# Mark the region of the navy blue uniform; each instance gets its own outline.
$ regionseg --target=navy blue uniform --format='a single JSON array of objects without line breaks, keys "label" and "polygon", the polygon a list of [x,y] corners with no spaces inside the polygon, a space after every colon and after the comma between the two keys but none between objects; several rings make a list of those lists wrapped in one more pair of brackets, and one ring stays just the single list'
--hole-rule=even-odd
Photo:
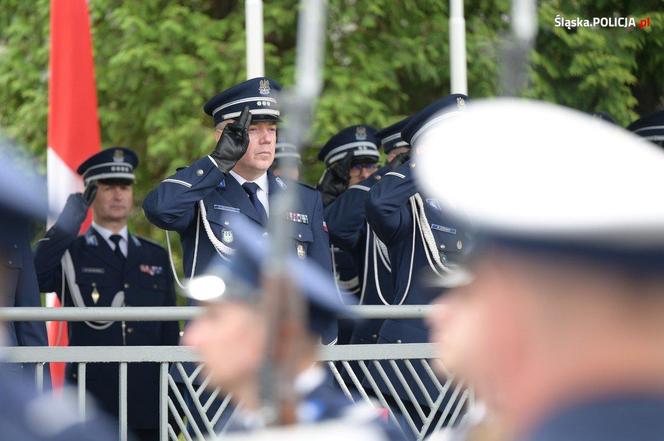
[{"label": "navy blue uniform", "polygon": [[[356,185],[351,186],[326,208],[326,219],[332,243],[350,255],[355,265],[355,271],[358,277],[359,293],[359,304],[368,305],[391,305],[393,298],[390,265],[385,246],[377,239],[367,223],[365,207],[371,187],[381,179],[390,169],[386,165],[369,178]],[[355,324],[351,340],[352,344],[368,344],[377,342],[382,320],[365,320]]]},{"label": "navy blue uniform", "polygon": [[[230,258],[230,254],[219,251],[214,247],[199,216],[203,215],[198,201],[203,201],[205,216],[214,238],[223,245],[232,248],[234,239],[234,227],[239,217],[248,218],[261,225],[260,215],[251,203],[247,193],[232,175],[221,172],[209,157],[203,157],[190,166],[180,170],[160,183],[158,187],[148,194],[143,205],[145,214],[152,223],[161,228],[179,232],[183,248],[185,275],[190,278],[193,273],[200,273],[215,260]],[[331,272],[331,261],[328,235],[323,219],[323,208],[319,193],[312,188],[302,184],[289,182],[289,185],[296,185],[298,190],[298,206],[289,215],[293,225],[292,232],[296,251],[300,257],[307,257],[316,262],[325,270]],[[268,171],[269,190],[267,196],[271,199],[288,184]],[[195,269],[193,266],[196,244],[198,248]]]},{"label": "navy blue uniform", "polygon": [[[412,173],[411,163],[407,162],[394,171],[387,172],[378,184],[372,187],[366,207],[368,221],[371,227],[388,248],[394,284],[394,304],[415,305],[428,305],[441,294],[441,288],[427,286],[423,281],[432,276],[436,271],[441,272],[440,265],[455,260],[464,249],[467,239],[464,233],[456,227],[441,210],[436,200],[420,197]],[[429,341],[428,329],[423,320],[397,320],[387,319],[380,329],[379,343],[423,343]],[[416,363],[415,368],[423,382],[429,395],[435,400],[439,392],[427,373]],[[410,401],[409,397],[396,377],[390,378],[401,399]],[[410,384],[416,399],[420,404],[427,405],[427,399],[414,382]],[[407,369],[402,365],[402,371]]]},{"label": "navy blue uniform", "polygon": [[[2,285],[3,291],[8,297],[3,302],[7,305],[21,307],[37,307],[41,306],[40,296],[29,239],[29,235],[26,225],[17,226],[15,233],[2,238],[3,242],[0,246],[2,258],[3,276]],[[7,346],[48,346],[45,322],[11,322],[5,324],[6,331],[5,335]],[[23,370],[21,365],[8,365],[7,368],[19,371]],[[25,373],[30,374],[34,371],[34,367],[24,366]]]},{"label": "navy blue uniform", "polygon": [[[161,246],[130,234],[126,262],[116,255],[101,235],[92,227],[82,236],[77,236],[86,211],[81,195],[72,195],[56,223],[39,243],[35,255],[35,263],[41,292],[58,291],[63,306],[175,306],[175,294],[167,254]],[[69,342],[70,346],[177,345],[179,338],[178,322],[70,322],[69,327]],[[128,424],[131,429],[154,429],[158,428],[159,366],[153,363],[133,363],[128,366]],[[118,415],[118,365],[114,363],[88,364],[86,376],[88,391],[98,400],[101,407],[111,415]],[[77,364],[68,364],[65,377],[70,381],[76,381]],[[63,281],[63,270],[66,275]]]},{"label": "navy blue uniform", "polygon": [[664,395],[653,392],[652,394],[642,393],[611,395],[602,399],[588,400],[562,409],[547,418],[533,429],[530,434],[520,438],[520,441],[630,441],[634,440],[645,441],[659,441],[664,439]]}]

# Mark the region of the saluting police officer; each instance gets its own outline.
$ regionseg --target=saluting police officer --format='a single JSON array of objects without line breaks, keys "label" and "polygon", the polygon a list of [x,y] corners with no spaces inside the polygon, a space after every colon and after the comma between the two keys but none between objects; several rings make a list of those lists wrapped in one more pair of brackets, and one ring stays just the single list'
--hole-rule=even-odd
[{"label": "saluting police officer", "polygon": [[[127,221],[133,205],[134,170],[138,164],[138,157],[131,149],[120,147],[110,147],[90,157],[78,167],[77,173],[83,177],[85,192],[70,195],[63,210],[55,224],[38,243],[35,260],[40,290],[44,292],[57,291],[63,305],[75,307],[175,306],[175,292],[167,254],[162,246],[128,232]],[[91,322],[69,322],[69,344],[73,346],[177,345],[179,337],[178,322]],[[143,440],[153,440],[158,438],[159,366],[154,363],[131,363],[128,368],[128,426]],[[114,416],[118,415],[119,384],[117,363],[88,364],[86,376],[86,387],[105,411]],[[78,233],[89,208],[93,208],[93,225],[80,237]],[[66,374],[68,381],[76,382],[77,364],[68,364]]]},{"label": "saluting police officer", "polygon": [[277,127],[280,117],[278,94],[280,87],[276,81],[261,76],[234,86],[215,96],[206,103],[203,110],[214,119],[216,145],[214,151],[164,180],[146,197],[143,207],[149,220],[160,228],[179,232],[183,248],[185,275],[192,278],[198,268],[202,270],[215,260],[228,261],[232,258],[234,242],[234,229],[238,218],[248,219],[265,229],[270,213],[270,200],[289,185],[297,186],[298,204],[288,216],[293,225],[293,241],[298,257],[311,259],[327,271],[331,269],[328,234],[323,219],[323,209],[320,196],[313,188],[275,176],[269,169],[274,162]]},{"label": "saluting police officer", "polygon": [[[86,440],[109,441],[117,438],[112,435],[109,422],[90,412],[86,414],[87,420],[81,419],[74,404],[67,398],[69,394],[38,394],[34,386],[34,379],[28,379],[7,368],[15,363],[1,365],[0,372],[0,438],[4,440],[39,441],[82,441]],[[5,140],[0,137],[0,164],[4,172],[0,175],[0,185],[4,191],[0,193],[0,243],[9,243],[16,239],[16,234],[25,232],[25,225],[34,221],[45,221],[47,204],[45,183],[26,170],[16,161],[14,148]],[[0,266],[0,284],[6,286],[15,283],[16,269]],[[12,305],[11,291],[0,290],[0,306]],[[11,259],[15,249],[1,247],[0,252],[1,259]],[[7,325],[0,320],[0,342],[7,342]],[[36,284],[36,278],[33,273],[30,282]],[[0,362],[4,361],[4,354],[0,350]]]},{"label": "saluting police officer", "polygon": [[[429,275],[445,272],[450,263],[463,253],[466,246],[466,235],[456,222],[443,212],[437,200],[421,195],[412,171],[416,164],[412,159],[394,170],[386,172],[380,181],[371,188],[366,208],[366,214],[371,228],[388,249],[393,281],[393,305],[427,305],[438,295],[440,290],[421,282]],[[412,395],[404,388],[396,375],[388,374],[396,392],[408,410],[408,416],[418,428],[424,423],[417,408],[422,408],[425,414],[429,414],[430,400],[435,401],[440,392],[422,366],[415,364],[415,369],[426,390],[422,389],[410,375],[407,379]],[[467,97],[455,94],[438,100],[413,116],[401,131],[402,139],[416,150],[418,138],[427,126],[439,118],[448,118],[463,110]],[[428,341],[428,329],[422,320],[397,320],[387,319],[382,325],[379,334],[379,343],[423,343]],[[453,387],[448,390],[443,403],[460,393]],[[384,393],[392,395],[387,385],[379,380],[379,385]],[[441,164],[442,172],[447,167],[457,166],[452,164]],[[409,372],[408,368],[401,363],[401,372]]]},{"label": "saluting police officer", "polygon": [[[339,229],[339,225],[329,225],[333,223],[338,224],[344,222],[337,218],[342,215],[351,217],[355,212],[362,216],[363,210],[360,206],[344,206],[344,213],[337,210],[329,211],[336,199],[360,182],[368,178],[377,170],[379,157],[378,148],[379,142],[376,136],[376,129],[367,125],[355,125],[343,129],[329,139],[319,152],[318,159],[324,163],[326,168],[320,180],[318,187],[326,207],[326,221],[330,232],[331,250],[337,284],[343,291],[351,294],[362,300],[363,295],[364,253],[356,253],[339,234],[331,232]],[[341,322],[339,344],[349,344],[353,330],[347,322]]]}]

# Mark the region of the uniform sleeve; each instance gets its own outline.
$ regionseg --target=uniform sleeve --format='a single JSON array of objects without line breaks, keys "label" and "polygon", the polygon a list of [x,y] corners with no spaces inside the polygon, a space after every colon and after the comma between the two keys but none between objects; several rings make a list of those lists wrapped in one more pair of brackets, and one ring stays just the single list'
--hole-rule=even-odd
[{"label": "uniform sleeve", "polygon": [[329,234],[330,242],[336,246],[348,252],[352,252],[366,232],[366,213],[365,208],[370,189],[368,185],[359,184],[350,187],[325,209],[325,213]]},{"label": "uniform sleeve", "polygon": [[[163,254],[162,263],[162,267],[166,271],[168,283],[167,290],[164,300],[163,306],[176,306],[176,294],[174,281],[172,273],[168,268],[170,268],[170,264],[166,250],[160,249],[161,253]],[[162,323],[161,344],[168,346],[177,346],[179,343],[179,332],[180,330],[178,321],[166,321]]]},{"label": "uniform sleeve", "polygon": [[332,272],[331,253],[329,243],[329,237],[326,224],[324,218],[324,213],[321,195],[317,191],[313,193],[315,198],[312,221],[313,242],[308,251],[308,256],[314,261],[319,264],[321,268],[331,274]]},{"label": "uniform sleeve", "polygon": [[[32,252],[30,248],[28,238],[26,237],[21,245],[22,251],[22,267],[17,285],[14,306],[21,307],[41,307],[41,300],[34,267]],[[43,322],[30,322],[20,321],[13,323],[18,346],[48,346],[45,323]]]},{"label": "uniform sleeve", "polygon": [[60,295],[62,279],[61,272],[61,259],[66,250],[71,246],[78,236],[78,233],[87,213],[87,208],[81,194],[71,194],[68,199],[63,210],[55,224],[48,230],[44,238],[38,242],[34,258],[34,263],[40,292],[51,292],[56,291]]},{"label": "uniform sleeve", "polygon": [[225,175],[217,167],[211,158],[206,156],[195,162],[190,166],[181,170],[164,180],[153,190],[146,197],[143,204],[143,208],[146,216],[151,223],[163,229],[181,232],[187,229],[194,219],[196,214],[196,203],[204,198],[220,184]]},{"label": "uniform sleeve", "polygon": [[412,175],[410,162],[407,162],[394,171],[389,172],[384,175],[380,182],[371,188],[366,205],[367,218],[371,227],[376,233],[382,242],[388,245],[398,237],[400,232],[410,231],[412,227],[412,219],[409,215],[408,202],[410,197],[418,192]]}]

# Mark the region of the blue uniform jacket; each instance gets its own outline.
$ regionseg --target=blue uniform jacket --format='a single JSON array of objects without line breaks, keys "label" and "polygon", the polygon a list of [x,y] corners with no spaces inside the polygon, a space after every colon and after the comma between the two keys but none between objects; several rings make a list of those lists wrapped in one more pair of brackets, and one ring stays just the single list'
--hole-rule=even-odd
[{"label": "blue uniform jacket", "polygon": [[[393,284],[391,273],[389,267],[389,256],[384,255],[381,259],[381,247],[376,241],[372,230],[368,227],[365,208],[371,187],[382,179],[383,175],[391,170],[387,166],[382,168],[369,178],[356,185],[351,186],[326,208],[325,213],[332,244],[347,252],[352,257],[359,284],[359,304],[368,305],[375,305],[392,304],[393,298],[392,288]],[[355,324],[351,340],[352,344],[368,344],[377,342],[382,320],[365,320]],[[380,295],[376,283],[376,268],[377,270]]]},{"label": "blue uniform jacket", "polygon": [[[2,299],[2,303],[9,306],[26,307],[41,307],[40,295],[27,226],[23,226],[17,230],[10,242],[2,245],[4,260],[2,264],[4,268],[3,283],[3,293],[7,298]],[[10,322],[4,324],[6,342],[7,346],[48,346],[45,322]],[[9,365],[5,368],[17,371],[24,371],[30,376],[34,371],[34,366]]]},{"label": "blue uniform jacket", "polygon": [[[57,291],[64,308],[75,304],[69,284],[65,283],[64,294],[61,260],[68,250],[74,268],[75,282],[85,306],[110,306],[119,292],[124,292],[124,306],[175,306],[175,293],[167,253],[157,244],[130,234],[128,242],[128,255],[124,264],[113,252],[102,236],[91,227],[83,236],[78,236],[79,228],[85,217],[85,208],[79,195],[72,195],[56,223],[38,244],[35,255],[35,262],[40,290],[44,292]],[[72,322],[68,324],[70,346],[177,345],[179,340],[179,326],[177,322],[148,322],[115,322],[107,327],[102,323]],[[158,424],[159,382],[159,366],[155,363],[131,363],[128,369],[128,422],[130,427],[138,429],[156,428]],[[114,363],[87,364],[86,380],[88,390],[98,401],[100,406],[111,415],[117,415],[119,390],[118,381],[118,365]],[[69,381],[76,381],[77,364],[68,364],[65,375]]]},{"label": "blue uniform jacket", "polygon": [[[378,183],[371,188],[366,207],[367,218],[371,227],[388,248],[392,272],[394,293],[393,304],[422,305],[429,304],[443,292],[441,288],[427,286],[426,280],[433,278],[435,265],[430,249],[431,245],[437,248],[441,261],[455,260],[464,249],[467,237],[450,218],[443,213],[437,201],[421,196],[425,220],[421,215],[414,217],[420,210],[412,210],[411,201],[418,192],[412,172],[414,164],[407,162],[394,171],[387,172]],[[423,320],[386,320],[380,329],[379,343],[422,343],[429,341],[429,332]],[[423,381],[429,394],[435,401],[438,391],[428,374],[420,367],[419,363],[414,363],[420,377]],[[421,225],[427,223],[432,235],[433,242],[426,248],[423,231]],[[397,379],[390,377],[400,397],[406,400],[410,398]],[[428,403],[418,386],[414,384],[410,385],[417,401],[423,404]],[[402,372],[408,371],[402,365]]]},{"label": "blue uniform jacket", "polygon": [[[206,156],[164,180],[146,197],[143,206],[147,218],[159,228],[179,232],[183,250],[185,275],[191,278],[196,241],[198,236],[198,252],[195,271],[199,273],[205,270],[213,259],[222,259],[212,244],[198,218],[201,214],[198,204],[202,199],[212,233],[226,246],[233,248],[233,228],[239,215],[251,219],[260,224],[260,219],[247,194],[241,186],[230,174],[226,175],[218,169],[212,160]],[[323,219],[323,209],[320,194],[312,188],[298,183],[288,183],[298,187],[298,206],[288,215],[293,225],[292,233],[296,252],[302,257],[306,256],[316,262],[325,270],[331,272],[331,261],[328,235]],[[268,171],[269,190],[267,196],[271,199],[288,184]]]}]

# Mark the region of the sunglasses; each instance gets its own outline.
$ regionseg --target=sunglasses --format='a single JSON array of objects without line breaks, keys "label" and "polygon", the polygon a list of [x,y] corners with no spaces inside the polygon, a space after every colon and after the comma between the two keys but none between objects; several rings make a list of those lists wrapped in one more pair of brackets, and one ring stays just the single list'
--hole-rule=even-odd
[{"label": "sunglasses", "polygon": [[379,164],[375,163],[358,163],[353,165],[352,165],[351,169],[357,171],[365,170],[369,170],[373,171],[377,169]]}]

